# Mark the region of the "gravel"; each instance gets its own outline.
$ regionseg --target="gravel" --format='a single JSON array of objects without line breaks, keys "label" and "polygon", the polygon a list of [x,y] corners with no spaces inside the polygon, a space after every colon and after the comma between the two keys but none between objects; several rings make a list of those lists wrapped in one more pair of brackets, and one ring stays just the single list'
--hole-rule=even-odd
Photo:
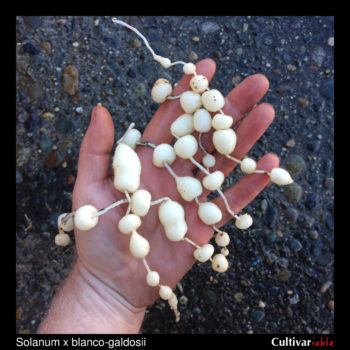
[{"label": "gravel", "polygon": [[[290,334],[334,332],[334,269],[334,19],[330,16],[147,16],[121,17],[122,21],[128,21],[150,39],[156,53],[178,60],[186,60],[190,57],[213,58],[217,65],[217,72],[210,85],[226,94],[247,76],[257,73],[266,74],[271,84],[263,101],[272,104],[276,111],[275,121],[248,154],[257,160],[270,151],[280,156],[282,165],[294,158],[290,165],[295,171],[294,179],[298,186],[291,187],[289,196],[284,195],[286,190],[270,184],[246,209],[255,220],[253,228],[245,232],[237,231],[231,223],[224,227],[231,236],[229,260],[231,267],[223,276],[212,271],[209,264],[195,264],[181,282],[186,302],[180,303],[181,321],[176,323],[171,311],[161,299],[148,308],[141,333],[273,333]],[[149,92],[154,82],[161,76],[176,83],[181,77],[181,68],[176,66],[167,71],[154,62],[145,46],[137,41],[134,34],[113,24],[110,17],[41,16],[27,17],[17,16],[16,21],[16,218],[16,277],[16,333],[34,333],[59,287],[68,274],[74,257],[74,243],[64,248],[54,248],[55,222],[59,214],[70,210],[72,192],[76,175],[79,148],[88,125],[92,108],[100,101],[113,115],[118,140],[132,120],[142,132],[158,106],[151,98]],[[233,172],[225,183],[232,184],[239,178],[238,172]],[[257,307],[261,300],[266,305],[263,311]]]}]

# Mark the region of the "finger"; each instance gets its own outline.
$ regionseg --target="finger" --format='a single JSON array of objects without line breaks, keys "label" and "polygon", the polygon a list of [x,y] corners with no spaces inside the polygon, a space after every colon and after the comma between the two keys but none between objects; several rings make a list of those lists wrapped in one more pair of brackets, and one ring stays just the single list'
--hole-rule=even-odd
[{"label": "finger", "polygon": [[[171,123],[184,112],[180,105],[179,99],[175,99],[173,100],[167,100],[163,103],[160,106],[143,133],[142,141],[148,141],[157,145],[163,143],[171,144],[174,138],[170,131]],[[210,59],[204,59],[196,64],[196,72],[200,75],[205,75],[208,79],[209,82],[214,75],[216,65],[214,61]],[[184,75],[174,90],[172,95],[178,95],[190,89],[189,82],[193,75]]]},{"label": "finger", "polygon": [[93,108],[90,124],[82,142],[79,155],[77,180],[89,183],[103,180],[108,176],[111,153],[114,143],[114,126],[112,118],[107,109],[101,106],[97,106]]},{"label": "finger", "polygon": [[[224,194],[232,211],[237,214],[255,198],[270,182],[270,177],[266,174],[251,174],[249,175],[245,175],[232,187],[224,192]],[[279,159],[274,153],[269,153],[262,157],[257,164],[257,170],[270,170],[279,166]],[[233,219],[226,209],[225,203],[221,197],[218,197],[211,201],[221,208],[223,215],[222,219],[217,225],[217,227],[223,226],[227,221]]]}]

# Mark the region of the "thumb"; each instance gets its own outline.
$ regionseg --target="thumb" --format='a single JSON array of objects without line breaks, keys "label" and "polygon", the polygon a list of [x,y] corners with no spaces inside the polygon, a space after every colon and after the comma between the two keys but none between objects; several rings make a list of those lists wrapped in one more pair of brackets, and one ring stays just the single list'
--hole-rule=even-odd
[{"label": "thumb", "polygon": [[93,108],[90,124],[82,142],[79,155],[77,180],[88,183],[104,180],[108,175],[111,153],[114,143],[114,126],[112,118],[107,109],[101,106],[97,106]]}]

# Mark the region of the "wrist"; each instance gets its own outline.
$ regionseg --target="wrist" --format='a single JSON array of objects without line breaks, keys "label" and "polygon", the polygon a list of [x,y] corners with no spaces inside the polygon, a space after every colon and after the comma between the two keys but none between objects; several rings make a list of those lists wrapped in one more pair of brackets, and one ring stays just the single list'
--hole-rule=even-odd
[{"label": "wrist", "polygon": [[145,312],[145,308],[137,308],[132,305],[119,294],[90,273],[79,260],[75,264],[70,274],[59,292],[53,301],[46,318],[40,326],[38,333],[107,333],[111,334],[118,333],[138,333],[141,327]]}]

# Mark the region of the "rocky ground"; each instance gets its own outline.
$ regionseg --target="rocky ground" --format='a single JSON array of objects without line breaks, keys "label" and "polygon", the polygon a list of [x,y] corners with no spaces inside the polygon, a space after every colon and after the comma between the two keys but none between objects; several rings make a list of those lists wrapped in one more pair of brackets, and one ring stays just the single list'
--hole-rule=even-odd
[{"label": "rocky ground", "polygon": [[[271,150],[280,156],[282,165],[292,173],[295,183],[284,188],[269,185],[246,210],[255,218],[254,226],[246,232],[237,231],[230,223],[224,227],[232,235],[229,258],[232,268],[222,276],[212,271],[209,264],[195,264],[178,287],[177,293],[180,299],[181,323],[176,323],[167,303],[159,300],[148,309],[142,329],[142,333],[333,333],[334,313],[334,157],[334,17],[222,17],[122,17],[143,33],[157,52],[174,60],[197,61],[208,56],[217,62],[217,72],[210,85],[226,94],[244,78],[258,72],[266,75],[270,81],[270,88],[263,100],[272,104],[277,112],[274,123],[249,153],[255,160]],[[19,334],[35,332],[53,296],[68,273],[74,254],[74,243],[65,248],[55,248],[56,220],[60,213],[69,211],[76,172],[79,147],[89,122],[91,109],[99,101],[109,109],[114,118],[117,140],[132,120],[142,132],[158,105],[150,97],[150,90],[155,80],[162,76],[174,82],[181,78],[181,66],[176,66],[167,71],[152,60],[149,52],[135,34],[113,24],[110,17],[16,17],[16,105],[17,146],[16,151],[17,244],[16,329]],[[234,171],[225,183],[226,188],[241,175]]]}]

